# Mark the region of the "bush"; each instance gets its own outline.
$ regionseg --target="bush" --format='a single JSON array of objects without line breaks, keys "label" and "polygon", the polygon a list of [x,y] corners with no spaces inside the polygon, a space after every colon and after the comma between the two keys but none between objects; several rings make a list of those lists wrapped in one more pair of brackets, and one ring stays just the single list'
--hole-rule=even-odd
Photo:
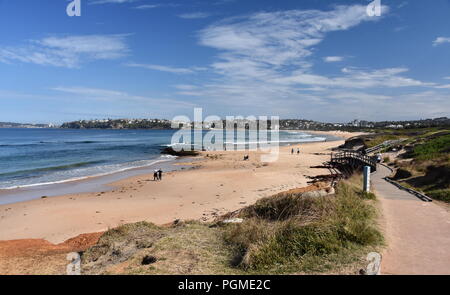
[{"label": "bush", "polygon": [[401,168],[399,169],[398,169],[393,177],[395,180],[408,178],[412,176],[411,172],[408,171],[408,170]]},{"label": "bush", "polygon": [[429,160],[438,157],[443,154],[450,152],[450,135],[443,135],[429,140],[422,144],[418,145],[414,147],[413,154],[414,158],[421,160]]},{"label": "bush", "polygon": [[248,207],[243,211],[243,215],[247,217],[255,217],[267,220],[277,221],[286,220],[293,217],[311,220],[321,215],[330,208],[325,207],[326,203],[312,197],[308,198],[303,197],[301,193],[293,194],[283,194],[274,196],[257,201],[255,205]]},{"label": "bush", "polygon": [[450,202],[450,189],[443,189],[439,190],[436,190],[428,192],[427,193],[428,196],[434,199],[439,200],[446,202]]},{"label": "bush", "polygon": [[240,224],[230,225],[225,232],[225,241],[235,249],[237,257],[236,264],[245,269],[262,270],[287,262],[297,261],[305,256],[313,256],[322,257],[330,254],[341,253],[346,250],[369,245],[373,246],[381,243],[382,237],[376,226],[375,218],[376,212],[372,205],[362,198],[363,194],[356,189],[356,184],[342,182],[338,185],[335,197],[304,197],[297,195],[285,195],[262,199],[253,206],[249,207],[244,213],[249,219]]}]

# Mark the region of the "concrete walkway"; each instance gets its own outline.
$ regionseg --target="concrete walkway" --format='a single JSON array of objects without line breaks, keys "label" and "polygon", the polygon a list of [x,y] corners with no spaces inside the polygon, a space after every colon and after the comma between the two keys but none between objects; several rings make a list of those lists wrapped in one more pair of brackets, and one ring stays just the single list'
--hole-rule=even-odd
[{"label": "concrete walkway", "polygon": [[383,178],[391,174],[390,170],[383,166],[379,165],[376,172],[371,175],[373,186],[382,206],[387,247],[383,254],[381,274],[450,274],[450,212],[447,208],[433,202],[425,202],[385,181]]}]

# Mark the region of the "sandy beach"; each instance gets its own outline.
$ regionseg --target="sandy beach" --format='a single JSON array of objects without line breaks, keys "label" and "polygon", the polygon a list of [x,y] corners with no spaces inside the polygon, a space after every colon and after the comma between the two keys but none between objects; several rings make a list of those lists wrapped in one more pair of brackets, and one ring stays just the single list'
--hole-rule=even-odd
[{"label": "sandy beach", "polygon": [[[330,173],[327,169],[309,168],[329,160],[331,148],[341,145],[345,140],[335,141],[308,143],[281,147],[278,160],[271,163],[262,163],[260,159],[261,152],[230,151],[226,152],[203,152],[196,161],[180,163],[194,168],[164,173],[162,181],[153,181],[153,176],[148,174],[131,177],[111,184],[115,189],[107,192],[86,193],[44,198],[0,206],[0,240],[33,239],[43,239],[55,244],[84,233],[101,232],[121,224],[146,220],[158,224],[164,224],[179,219],[187,220],[192,219],[208,221],[219,215],[235,210],[253,203],[261,198],[291,189],[307,186],[308,176]],[[328,133],[345,139],[359,134],[333,131]],[[290,153],[291,148],[301,148],[300,155]],[[249,161],[243,161],[244,154],[249,154]]]}]

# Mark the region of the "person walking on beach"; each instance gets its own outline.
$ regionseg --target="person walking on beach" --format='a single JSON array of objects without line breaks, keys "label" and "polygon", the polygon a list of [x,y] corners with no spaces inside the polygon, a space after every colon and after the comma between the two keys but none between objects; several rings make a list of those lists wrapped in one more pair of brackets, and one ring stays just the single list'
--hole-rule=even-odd
[{"label": "person walking on beach", "polygon": [[158,170],[154,170],[154,175],[153,173],[154,179],[152,180],[157,181],[158,179]]},{"label": "person walking on beach", "polygon": [[160,168],[158,171],[158,177],[161,182],[162,179],[162,171]]},{"label": "person walking on beach", "polygon": [[294,148],[291,149],[291,154],[294,154]]},{"label": "person walking on beach", "polygon": [[297,149],[297,155],[301,154],[300,153],[300,149],[298,147]]}]

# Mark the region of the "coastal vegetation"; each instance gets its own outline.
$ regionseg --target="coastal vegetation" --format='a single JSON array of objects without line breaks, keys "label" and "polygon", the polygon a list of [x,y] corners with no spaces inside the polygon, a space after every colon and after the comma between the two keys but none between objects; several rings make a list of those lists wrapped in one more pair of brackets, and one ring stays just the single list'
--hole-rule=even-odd
[{"label": "coastal vegetation", "polygon": [[277,273],[292,272],[318,272],[335,271],[337,267],[358,259],[357,255],[351,255],[350,252],[357,253],[367,247],[379,246],[382,242],[382,236],[377,227],[376,218],[376,212],[373,201],[368,201],[373,195],[364,194],[360,189],[360,176],[355,176],[348,180],[340,182],[333,197],[328,196],[307,198],[294,194],[283,194],[270,198],[261,199],[256,204],[245,209],[242,215],[246,218],[246,222],[229,226],[225,233],[225,239],[235,252],[235,264],[241,269],[265,272],[266,271]]},{"label": "coastal vegetation", "polygon": [[382,150],[385,154],[385,158],[384,162],[395,168],[396,172],[393,176],[393,179],[406,186],[422,192],[434,199],[443,201],[450,202],[450,128],[435,127],[431,128],[419,128],[399,130],[380,130],[376,132],[362,137],[366,147],[371,147],[388,140],[402,139],[400,143]]},{"label": "coastal vegetation", "polygon": [[261,199],[255,204],[240,210],[235,217],[243,219],[242,223],[225,223],[220,221],[213,223],[185,222],[177,221],[169,226],[158,226],[145,222],[124,225],[106,232],[102,235],[97,244],[82,254],[83,269],[86,273],[123,274],[251,274],[314,273],[346,273],[355,274],[366,265],[365,255],[383,244],[383,238],[377,226],[377,214],[374,196],[363,194],[360,188],[362,180],[360,175],[340,183],[337,188],[335,194],[315,197],[294,193],[284,193]]}]

